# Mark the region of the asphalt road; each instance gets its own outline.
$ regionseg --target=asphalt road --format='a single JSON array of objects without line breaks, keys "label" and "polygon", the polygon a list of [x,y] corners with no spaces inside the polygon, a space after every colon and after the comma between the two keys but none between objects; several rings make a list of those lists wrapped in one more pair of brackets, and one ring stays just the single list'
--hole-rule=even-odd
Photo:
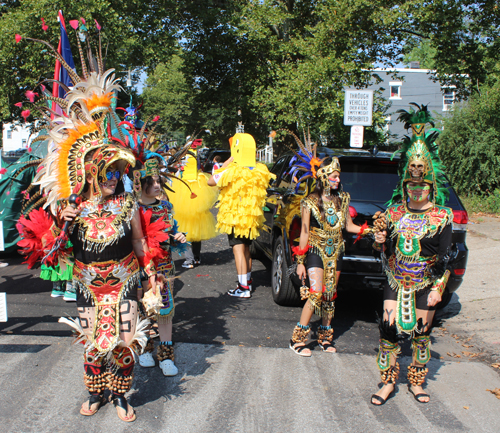
[{"label": "asphalt road", "polygon": [[[28,271],[18,258],[7,259],[12,265],[0,270],[0,290],[8,293],[9,322],[0,325],[0,432],[86,431],[245,432],[373,432],[377,431],[434,432],[497,432],[500,424],[500,401],[486,389],[500,388],[500,374],[478,358],[454,357],[464,346],[446,330],[446,320],[452,320],[461,309],[455,308],[442,314],[444,322],[435,332],[427,388],[433,400],[428,406],[417,403],[407,391],[406,366],[410,362],[408,342],[403,347],[406,356],[401,356],[402,372],[398,393],[381,408],[370,405],[369,397],[376,389],[378,374],[375,364],[378,336],[376,314],[381,308],[381,293],[371,290],[358,290],[339,293],[334,324],[338,355],[326,354],[315,348],[311,359],[300,358],[287,348],[292,330],[300,314],[300,308],[278,307],[272,300],[270,285],[270,263],[255,261],[253,276],[256,291],[251,299],[235,299],[224,294],[237,283],[231,252],[223,235],[202,246],[202,265],[192,270],[182,270],[180,259],[175,262],[181,277],[175,287],[176,311],[173,336],[176,343],[176,360],[180,373],[175,378],[165,378],[157,367],[149,369],[136,367],[134,386],[129,400],[136,409],[138,420],[131,426],[119,421],[112,406],[108,404],[92,417],[81,417],[79,408],[86,395],[83,385],[81,346],[71,346],[70,330],[56,322],[59,316],[76,316],[75,305],[50,297],[51,284],[37,278],[39,271]],[[313,323],[313,333],[318,325],[317,317]]]}]

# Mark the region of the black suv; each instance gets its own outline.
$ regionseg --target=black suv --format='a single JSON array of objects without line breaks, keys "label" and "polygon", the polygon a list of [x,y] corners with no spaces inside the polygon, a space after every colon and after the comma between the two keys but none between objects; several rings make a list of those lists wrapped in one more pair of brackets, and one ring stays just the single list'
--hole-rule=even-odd
[{"label": "black suv", "polygon": [[225,161],[231,157],[231,151],[229,150],[221,150],[217,149],[210,152],[207,157],[204,164],[203,163],[202,169],[203,171],[211,174],[212,173],[213,165],[214,165],[213,160],[215,156],[220,156],[221,158],[220,164],[224,163]]},{"label": "black suv", "polygon": [[[268,189],[266,205],[264,210],[266,221],[260,235],[252,244],[251,250],[254,257],[262,252],[272,260],[272,288],[274,301],[280,305],[299,305],[301,301],[299,293],[300,282],[295,274],[290,246],[297,245],[301,227],[300,202],[305,193],[305,186],[301,186],[297,194],[289,172],[289,164],[292,154],[288,154],[279,158],[270,171],[277,176]],[[318,148],[318,156],[335,156],[339,158],[341,166],[341,181],[344,190],[351,194],[350,210],[354,223],[361,226],[366,220],[370,226],[373,222],[372,217],[377,211],[385,211],[387,204],[398,181],[397,171],[399,160],[397,156],[392,160],[392,153],[384,152],[372,153],[361,150],[343,150],[324,148]],[[344,232],[345,252],[339,284],[339,288],[371,287],[379,290],[385,281],[380,254],[372,249],[372,240],[365,238],[354,244],[355,235]],[[466,211],[454,190],[450,187],[450,197],[445,206],[452,208],[454,214],[453,231],[453,270],[447,285],[440,308],[448,304],[452,294],[462,283],[467,261],[468,250],[465,242],[468,218]]]}]

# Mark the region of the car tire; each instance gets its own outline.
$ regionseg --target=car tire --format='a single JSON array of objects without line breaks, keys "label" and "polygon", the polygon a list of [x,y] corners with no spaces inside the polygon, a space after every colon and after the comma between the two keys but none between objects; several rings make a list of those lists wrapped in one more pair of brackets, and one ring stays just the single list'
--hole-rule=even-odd
[{"label": "car tire", "polygon": [[454,293],[450,293],[448,289],[445,289],[445,290],[442,296],[442,300],[439,304],[438,302],[436,309],[440,310],[444,308],[449,304],[453,294]]},{"label": "car tire", "polygon": [[282,306],[296,306],[301,305],[302,302],[298,291],[293,284],[288,273],[288,269],[286,261],[284,245],[281,235],[276,241],[273,249],[272,272],[272,294],[275,303]]}]

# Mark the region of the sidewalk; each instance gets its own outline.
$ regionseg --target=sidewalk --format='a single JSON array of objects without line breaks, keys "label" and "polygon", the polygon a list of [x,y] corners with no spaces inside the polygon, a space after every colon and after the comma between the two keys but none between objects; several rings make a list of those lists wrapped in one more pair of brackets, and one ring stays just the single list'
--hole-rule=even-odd
[{"label": "sidewalk", "polygon": [[456,355],[469,356],[483,352],[490,362],[500,363],[500,218],[484,217],[475,217],[469,225],[467,237],[467,245],[469,249],[469,257],[463,284],[454,295],[448,307],[442,311],[442,316],[446,318],[443,332],[449,332],[458,342]]}]

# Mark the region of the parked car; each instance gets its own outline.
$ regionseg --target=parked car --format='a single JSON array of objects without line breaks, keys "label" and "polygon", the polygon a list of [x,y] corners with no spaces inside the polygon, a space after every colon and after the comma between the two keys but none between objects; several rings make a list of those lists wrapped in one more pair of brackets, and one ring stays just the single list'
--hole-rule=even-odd
[{"label": "parked car", "polygon": [[[280,157],[270,171],[277,176],[268,189],[264,213],[266,220],[260,235],[252,244],[251,251],[253,255],[264,254],[272,261],[272,288],[274,301],[280,305],[300,305],[299,291],[300,283],[294,271],[291,246],[297,245],[301,227],[300,201],[306,193],[306,186],[302,185],[296,194],[295,184],[289,173],[291,153]],[[382,152],[375,154],[362,150],[342,150],[321,148],[317,151],[323,156],[338,156],[341,166],[341,182],[345,191],[349,192],[351,196],[350,210],[355,224],[361,225],[366,221],[372,226],[374,212],[384,211],[398,180],[397,170],[399,161],[398,157],[392,158],[392,153]],[[356,235],[344,232],[345,251],[339,285],[340,289],[350,289],[358,287],[381,289],[387,279],[383,272],[380,254],[372,249],[372,240],[365,238],[354,244]],[[453,209],[453,262],[454,266],[440,305],[441,308],[448,304],[452,293],[458,289],[463,280],[467,261],[468,251],[466,244],[466,234],[468,218],[467,212],[452,187],[446,205]]]},{"label": "parked car", "polygon": [[210,152],[207,158],[205,163],[202,167],[203,171],[208,173],[212,173],[213,164],[213,160],[215,156],[219,155],[221,158],[221,164],[230,158],[231,154],[230,150],[212,150],[214,151]]}]

